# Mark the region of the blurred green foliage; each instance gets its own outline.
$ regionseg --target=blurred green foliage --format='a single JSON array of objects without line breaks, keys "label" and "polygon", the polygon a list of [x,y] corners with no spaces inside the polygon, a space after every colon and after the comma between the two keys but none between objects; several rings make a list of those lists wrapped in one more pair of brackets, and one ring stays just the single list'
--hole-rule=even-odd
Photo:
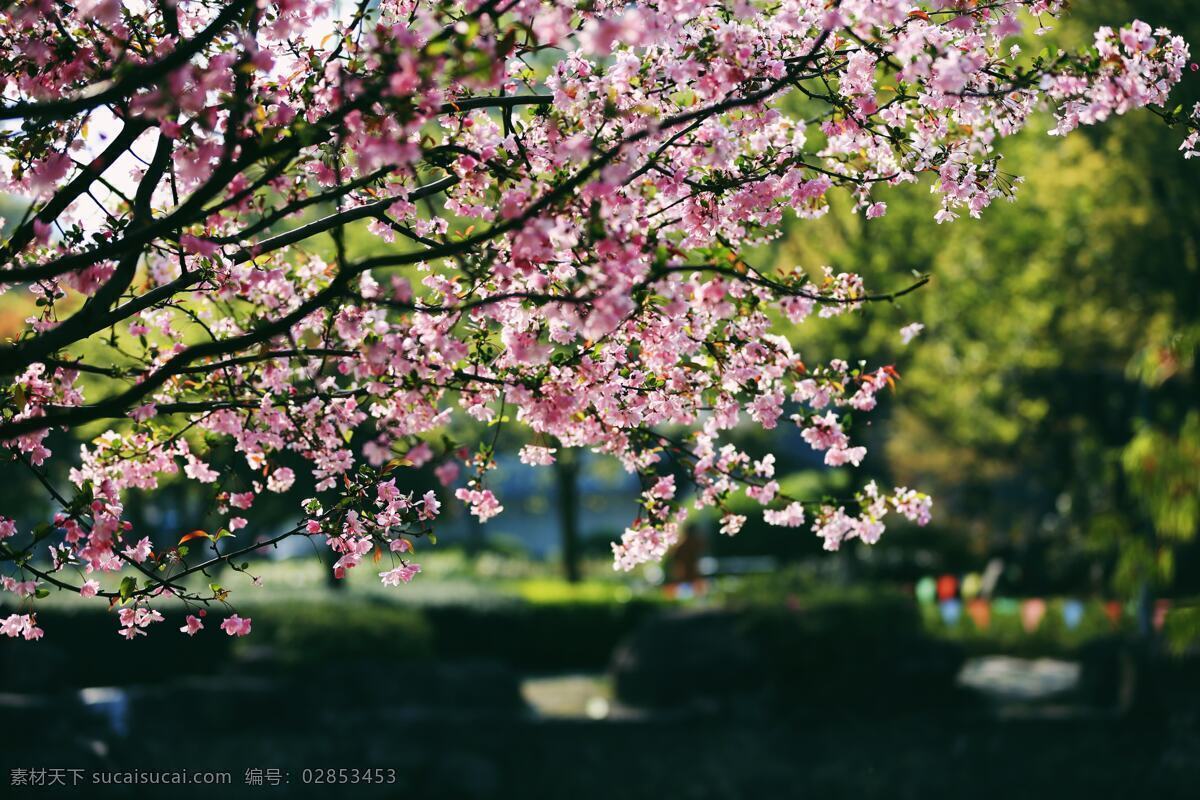
[{"label": "blurred green foliage", "polygon": [[252,605],[242,609],[241,614],[254,618],[254,637],[236,642],[239,646],[271,648],[276,659],[289,666],[328,665],[358,659],[375,659],[398,662],[428,658],[433,654],[433,634],[428,620],[417,609],[397,607],[393,604],[362,602],[330,602],[325,598],[303,603],[289,603],[284,614],[279,607],[260,606],[261,614]]},{"label": "blurred green foliage", "polygon": [[[875,363],[896,362],[904,379],[871,428],[876,453],[866,464],[877,476],[933,493],[936,523],[969,543],[975,565],[998,553],[1021,570],[1019,589],[1029,592],[1134,590],[1151,582],[1164,591],[1171,581],[1193,592],[1200,584],[1200,562],[1194,545],[1200,489],[1195,445],[1200,382],[1195,368],[1200,329],[1200,166],[1176,153],[1184,133],[1149,114],[1136,114],[1058,140],[1045,135],[1046,124],[1000,144],[1006,171],[1024,177],[1013,204],[998,202],[982,216],[937,226],[928,184],[879,190],[890,209],[885,218],[867,222],[843,204],[821,221],[798,223],[760,259],[817,272],[822,265],[862,273],[879,292],[902,288],[917,274],[931,273],[932,284],[889,307],[876,306],[829,324],[807,325],[796,334],[798,349],[810,360],[863,355]],[[1200,43],[1200,20],[1187,0],[1103,0],[1080,5],[1049,38],[1051,45],[1080,46],[1100,24],[1119,26],[1136,17],[1171,28]],[[925,323],[927,332],[905,348],[897,330],[912,320]],[[1189,74],[1180,98],[1187,109],[1197,100],[1197,79]],[[1146,472],[1150,451],[1160,456]]]}]

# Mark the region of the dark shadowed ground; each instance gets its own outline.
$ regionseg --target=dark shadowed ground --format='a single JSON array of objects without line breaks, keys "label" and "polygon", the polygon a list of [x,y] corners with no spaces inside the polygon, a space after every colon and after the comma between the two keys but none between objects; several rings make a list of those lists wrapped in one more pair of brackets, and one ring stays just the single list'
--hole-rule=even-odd
[{"label": "dark shadowed ground", "polygon": [[[1200,722],[1193,699],[1145,718],[1123,719],[1110,712],[1068,704],[998,705],[977,695],[959,695],[953,704],[903,710],[772,707],[760,697],[647,712],[614,707],[606,719],[549,717],[512,698],[503,670],[477,663],[446,679],[405,669],[368,675],[322,668],[301,684],[230,680],[208,684],[194,677],[170,688],[130,688],[119,702],[92,691],[90,711],[66,696],[6,696],[0,710],[5,797],[106,797],[571,798],[927,798],[931,797],[1060,798],[1195,797],[1200,776]],[[71,788],[9,786],[21,768],[72,768],[92,771],[176,770],[229,772],[230,787],[79,786]],[[318,768],[381,768],[384,784],[330,785],[306,783]],[[433,705],[421,705],[422,685],[436,686]],[[279,786],[266,785],[270,769],[278,770]]]}]

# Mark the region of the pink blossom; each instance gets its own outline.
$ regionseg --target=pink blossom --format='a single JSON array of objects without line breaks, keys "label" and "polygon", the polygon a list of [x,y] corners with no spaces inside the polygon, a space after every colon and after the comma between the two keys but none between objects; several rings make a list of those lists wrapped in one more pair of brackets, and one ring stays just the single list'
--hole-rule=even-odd
[{"label": "pink blossom", "polygon": [[244,510],[249,509],[253,504],[255,497],[255,493],[251,491],[237,493],[231,493],[229,502],[232,507]]},{"label": "pink blossom", "polygon": [[557,449],[530,445],[524,445],[519,452],[519,458],[522,463],[529,465],[536,465],[543,466],[552,464],[555,460],[554,455]]},{"label": "pink blossom", "polygon": [[433,453],[429,443],[422,442],[409,450],[405,456],[413,467],[420,467],[429,462],[433,457]]},{"label": "pink blossom", "polygon": [[846,443],[847,439],[835,414],[831,411],[824,415],[813,417],[811,425],[802,431],[802,438],[816,450],[828,450],[829,448],[840,447]]},{"label": "pink blossom", "polygon": [[34,233],[35,240],[42,244],[48,244],[53,230],[51,225],[37,218],[32,221],[32,226]]},{"label": "pink blossom", "polygon": [[447,461],[437,466],[434,471],[436,477],[441,485],[447,488],[456,481],[460,473],[460,468],[458,463],[453,461]]},{"label": "pink blossom", "polygon": [[39,163],[34,164],[30,172],[30,186],[39,194],[47,193],[68,174],[72,166],[72,160],[66,153],[58,152],[49,155]]},{"label": "pink blossom", "polygon": [[185,234],[180,237],[180,244],[186,252],[210,257],[220,252],[220,248],[217,243],[188,234]]},{"label": "pink blossom", "polygon": [[771,394],[769,395],[760,395],[752,400],[749,406],[749,415],[765,429],[770,430],[776,428],[776,421],[782,413],[782,394]]},{"label": "pink blossom", "polygon": [[746,517],[742,515],[730,514],[726,514],[721,519],[720,533],[729,536],[735,536],[741,529],[746,521]]},{"label": "pink blossom", "polygon": [[19,581],[9,576],[4,576],[0,581],[0,586],[5,590],[16,594],[25,597],[31,596],[35,594],[37,587],[37,583],[35,580],[23,581]]},{"label": "pink blossom", "polygon": [[219,478],[219,474],[205,463],[194,456],[187,454],[184,470],[187,477],[201,483],[213,483]]},{"label": "pink blossom", "polygon": [[379,573],[382,584],[386,586],[397,586],[401,583],[409,583],[417,573],[421,571],[420,565],[415,563],[409,562],[389,571]]},{"label": "pink blossom", "polygon": [[778,481],[770,481],[761,485],[751,485],[746,488],[746,492],[747,496],[763,505],[769,504],[774,499],[780,488]]},{"label": "pink blossom", "polygon": [[792,502],[781,510],[764,510],[763,515],[764,521],[772,525],[787,527],[798,527],[804,524],[805,518],[803,506],[797,502]]},{"label": "pink blossom", "polygon": [[294,483],[295,477],[293,470],[287,467],[282,467],[275,470],[268,476],[267,489],[272,492],[279,493],[284,493],[288,491]]},{"label": "pink blossom", "polygon": [[918,322],[914,322],[900,329],[900,337],[903,344],[907,345],[924,330],[924,325]]},{"label": "pink blossom", "polygon": [[41,639],[45,632],[36,625],[36,617],[31,614],[12,614],[0,622],[0,634],[13,638],[20,636],[29,641]]},{"label": "pink blossom", "polygon": [[825,463],[829,466],[841,466],[848,463],[854,466],[859,466],[866,453],[866,447],[847,447],[835,446],[827,450],[824,459]]},{"label": "pink blossom", "polygon": [[128,606],[118,610],[118,616],[121,627],[118,631],[119,635],[123,636],[128,640],[132,640],[138,636],[147,636],[147,629],[150,624],[163,621],[164,617],[158,610],[141,607]]},{"label": "pink blossom", "polygon": [[661,500],[670,500],[674,498],[676,492],[675,475],[668,475],[659,478],[646,494],[650,497]]},{"label": "pink blossom", "polygon": [[614,557],[614,569],[628,571],[643,563],[660,560],[678,540],[678,524],[673,521],[661,525],[641,524],[626,529],[619,543],[612,543]]},{"label": "pink blossom", "polygon": [[481,490],[461,488],[456,491],[456,498],[468,504],[470,512],[478,518],[480,522],[484,522],[501,513],[504,509],[490,490]]},{"label": "pink blossom", "polygon": [[932,498],[927,495],[900,486],[896,491],[892,502],[896,510],[902,514],[911,521],[922,526],[927,525],[931,519]]},{"label": "pink blossom", "polygon": [[151,543],[148,537],[144,537],[139,540],[135,546],[125,548],[123,552],[125,556],[136,563],[143,563],[151,554]]},{"label": "pink blossom", "polygon": [[358,511],[352,509],[347,512],[343,522],[343,533],[347,536],[356,537],[360,537],[364,535],[366,531]]},{"label": "pink blossom", "polygon": [[441,504],[433,490],[427,492],[422,496],[420,518],[426,520],[431,520],[436,518],[441,508]]},{"label": "pink blossom", "polygon": [[220,627],[227,635],[239,637],[249,635],[251,631],[251,618],[243,618],[236,614],[232,614],[223,620]]},{"label": "pink blossom", "polygon": [[137,407],[130,412],[129,416],[137,422],[143,422],[155,416],[157,412],[155,403],[148,403]]}]

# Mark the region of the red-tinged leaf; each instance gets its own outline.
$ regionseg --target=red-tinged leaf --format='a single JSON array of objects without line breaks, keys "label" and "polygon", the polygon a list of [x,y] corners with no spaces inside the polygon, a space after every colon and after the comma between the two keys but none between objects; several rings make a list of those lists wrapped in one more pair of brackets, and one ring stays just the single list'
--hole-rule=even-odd
[{"label": "red-tinged leaf", "polygon": [[379,563],[382,558],[382,553],[379,547],[375,546],[372,558],[374,563]]},{"label": "red-tinged leaf", "polygon": [[176,546],[181,545],[191,540],[199,538],[206,538],[211,539],[211,535],[205,531],[197,529],[185,534],[179,541]]},{"label": "red-tinged leaf", "polygon": [[930,17],[928,13],[923,10],[919,9],[914,9],[908,13],[908,18],[917,18],[921,19],[925,21],[929,21]]}]

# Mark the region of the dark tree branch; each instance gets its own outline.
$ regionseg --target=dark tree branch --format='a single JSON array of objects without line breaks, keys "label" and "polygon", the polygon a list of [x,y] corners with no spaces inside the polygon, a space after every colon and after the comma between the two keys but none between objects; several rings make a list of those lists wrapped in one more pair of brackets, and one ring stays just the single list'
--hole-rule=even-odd
[{"label": "dark tree branch", "polygon": [[250,0],[235,0],[220,11],[210,24],[194,37],[178,46],[168,55],[153,64],[139,65],[129,72],[129,76],[120,80],[109,80],[89,87],[77,96],[38,102],[21,102],[0,108],[0,120],[23,119],[62,120],[109,103],[129,98],[137,90],[156,83],[203,51],[232,22],[251,5]]}]

